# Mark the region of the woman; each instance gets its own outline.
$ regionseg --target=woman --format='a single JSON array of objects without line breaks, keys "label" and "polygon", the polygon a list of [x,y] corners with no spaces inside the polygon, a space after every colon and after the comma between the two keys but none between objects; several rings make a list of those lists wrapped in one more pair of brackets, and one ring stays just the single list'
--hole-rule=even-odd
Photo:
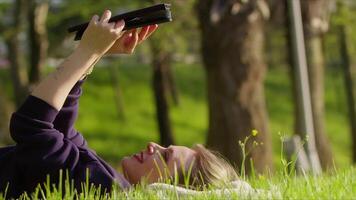
[{"label": "woman", "polygon": [[10,126],[11,137],[16,141],[16,146],[8,147],[0,149],[0,192],[7,191],[7,197],[17,197],[24,192],[31,193],[39,183],[45,183],[47,175],[50,175],[50,182],[58,183],[60,169],[69,172],[69,178],[74,180],[74,187],[81,192],[81,185],[88,178],[89,182],[104,189],[109,192],[113,184],[117,184],[124,189],[145,180],[149,183],[157,182],[165,178],[180,177],[179,182],[184,184],[184,176],[189,169],[192,173],[188,184],[197,188],[209,184],[215,184],[233,180],[237,178],[235,171],[229,164],[206,149],[202,146],[198,145],[191,149],[186,147],[172,146],[165,148],[153,143],[149,143],[144,151],[129,157],[125,157],[122,162],[123,175],[119,174],[88,147],[83,137],[73,127],[77,117],[78,101],[81,94],[81,87],[96,62],[106,54],[131,54],[137,45],[146,39],[157,29],[157,25],[144,27],[139,33],[135,30],[128,32],[122,32],[125,25],[124,21],[113,23],[108,22],[111,16],[111,12],[107,10],[103,14],[100,19],[98,15],[93,16],[85,33],[78,47],[57,69],[37,86],[23,104],[12,116]]}]

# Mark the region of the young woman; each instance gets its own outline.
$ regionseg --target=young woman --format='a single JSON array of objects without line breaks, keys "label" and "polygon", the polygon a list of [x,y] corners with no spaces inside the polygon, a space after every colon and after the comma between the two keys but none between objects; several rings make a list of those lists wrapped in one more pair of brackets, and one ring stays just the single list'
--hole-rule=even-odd
[{"label": "young woman", "polygon": [[156,182],[165,178],[180,177],[179,182],[183,183],[183,176],[188,170],[192,171],[189,183],[192,187],[200,188],[207,184],[214,184],[231,181],[238,177],[232,167],[222,159],[200,145],[190,148],[179,146],[162,147],[157,144],[150,142],[144,150],[137,154],[123,158],[122,163],[123,175],[119,174],[87,146],[85,139],[74,128],[74,123],[77,117],[78,102],[81,95],[81,87],[96,62],[106,54],[131,54],[137,45],[146,39],[157,29],[157,25],[144,27],[139,33],[135,30],[127,32],[122,31],[125,25],[124,21],[113,23],[108,23],[112,13],[107,9],[100,18],[96,15],[93,17],[80,43],[74,52],[51,74],[37,86],[23,104],[12,116],[10,126],[10,133],[17,145],[0,149],[0,192],[6,191],[7,197],[17,197],[25,192],[30,193],[40,184],[45,182],[48,174],[52,183],[58,183],[60,170],[67,171],[70,179],[74,180],[74,187],[81,192],[81,184],[86,182],[88,177],[89,182],[109,192],[113,184],[117,184],[123,189],[127,188],[144,180],[150,183]]}]

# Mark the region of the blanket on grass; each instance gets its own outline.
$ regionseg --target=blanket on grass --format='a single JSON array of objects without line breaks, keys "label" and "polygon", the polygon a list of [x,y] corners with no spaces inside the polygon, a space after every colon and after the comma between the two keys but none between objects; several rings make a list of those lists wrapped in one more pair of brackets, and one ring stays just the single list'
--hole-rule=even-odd
[{"label": "blanket on grass", "polygon": [[235,199],[235,198],[242,199],[248,198],[249,199],[255,199],[259,198],[268,199],[274,199],[282,196],[276,189],[266,190],[258,189],[254,189],[251,185],[244,181],[240,180],[235,181],[231,182],[231,187],[227,186],[226,188],[206,190],[207,191],[198,191],[168,184],[162,183],[158,183],[150,184],[147,189],[152,192],[156,192],[159,197],[163,199],[167,199],[170,197],[174,196],[178,198],[194,198],[196,197],[214,199],[218,199],[222,198]]}]

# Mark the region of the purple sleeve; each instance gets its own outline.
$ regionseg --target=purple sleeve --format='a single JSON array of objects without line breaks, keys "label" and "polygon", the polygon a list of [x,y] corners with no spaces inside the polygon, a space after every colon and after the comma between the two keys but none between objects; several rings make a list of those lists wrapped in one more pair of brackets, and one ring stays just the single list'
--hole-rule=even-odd
[{"label": "purple sleeve", "polygon": [[25,174],[38,174],[40,175],[58,169],[66,169],[73,170],[75,167],[79,159],[79,151],[77,146],[69,140],[65,138],[63,134],[54,128],[53,122],[58,112],[57,110],[39,98],[33,96],[29,96],[19,110],[12,115],[10,126],[10,132],[12,137],[17,144],[16,147],[16,159],[19,165],[22,166],[24,170],[26,170]]},{"label": "purple sleeve", "polygon": [[53,123],[54,124],[54,128],[63,133],[65,138],[67,138],[73,142],[76,145],[80,147],[87,147],[87,144],[85,140],[81,134],[75,130],[74,125],[78,115],[79,99],[82,93],[81,85],[84,83],[84,80],[77,82],[70,92],[62,108],[57,115]]},{"label": "purple sleeve", "polygon": [[[113,181],[120,183],[121,187],[125,188],[130,186],[123,176],[117,173],[94,153],[90,149],[82,148],[75,144],[74,140],[55,128],[54,121],[58,119],[59,112],[45,101],[33,96],[29,96],[21,107],[12,116],[10,124],[10,132],[13,139],[17,143],[14,152],[14,161],[16,164],[16,176],[21,177],[21,185],[29,191],[37,187],[37,183],[45,181],[48,173],[52,181],[58,181],[59,169],[69,170],[70,176],[75,180],[76,189],[80,189],[81,183],[86,182],[86,170],[89,169],[90,173],[89,181],[97,185],[100,184],[109,190]],[[68,114],[70,122],[74,122],[78,111],[69,108],[77,108],[77,101],[66,101],[68,111],[73,111],[74,115]],[[73,130],[73,124],[62,124],[56,124],[59,129],[64,130]],[[79,99],[79,90],[73,89],[72,98],[76,95]],[[65,118],[65,112],[63,112],[63,121]],[[72,134],[74,131],[66,133]]]}]

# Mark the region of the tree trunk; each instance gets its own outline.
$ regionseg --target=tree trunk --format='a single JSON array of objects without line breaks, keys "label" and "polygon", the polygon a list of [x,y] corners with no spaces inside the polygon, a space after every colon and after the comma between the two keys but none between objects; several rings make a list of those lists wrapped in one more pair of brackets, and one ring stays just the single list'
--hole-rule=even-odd
[{"label": "tree trunk", "polygon": [[174,140],[170,121],[169,112],[169,105],[167,99],[167,91],[168,84],[166,75],[171,63],[171,55],[167,52],[161,51],[159,47],[154,44],[154,42],[151,42],[151,47],[153,55],[153,59],[152,63],[153,67],[153,87],[155,99],[156,110],[156,114],[160,135],[160,143],[166,147],[175,143]]},{"label": "tree trunk", "polygon": [[1,86],[0,84],[0,145],[8,145],[12,143],[13,143],[10,136],[9,131],[9,127],[10,117],[13,109],[11,104],[6,97],[5,92]]},{"label": "tree trunk", "polygon": [[174,104],[174,105],[178,106],[180,102],[179,97],[179,95],[176,84],[172,71],[171,67],[168,67],[165,73],[166,74],[167,86],[168,84],[167,92],[169,92],[171,98]]},{"label": "tree trunk", "polygon": [[316,145],[320,160],[321,165],[324,170],[329,169],[333,167],[333,158],[331,146],[326,134],[325,125],[324,102],[325,104],[324,89],[324,69],[325,65],[324,60],[322,44],[322,35],[327,32],[329,24],[329,17],[328,19],[329,12],[328,8],[329,4],[329,0],[309,0],[307,1],[301,1],[302,6],[306,44],[306,49],[308,57],[308,67],[310,84],[314,127]]},{"label": "tree trunk", "polygon": [[40,81],[41,73],[43,68],[46,63],[47,52],[48,46],[47,31],[46,22],[49,6],[47,0],[38,1],[34,0],[29,0],[29,19],[30,23],[29,30],[29,38],[30,46],[29,44],[30,52],[30,64],[29,79],[31,84],[34,84]]},{"label": "tree trunk", "polygon": [[350,127],[352,142],[352,152],[353,160],[352,158],[354,165],[356,162],[356,110],[355,91],[351,67],[350,57],[349,57],[346,27],[344,26],[339,26],[338,29],[340,48],[340,52],[341,52],[344,75],[345,88],[347,97],[347,101],[349,116]]},{"label": "tree trunk", "polygon": [[15,97],[15,102],[17,107],[20,105],[26,96],[28,91],[27,87],[28,81],[26,71],[26,67],[24,61],[24,55],[23,51],[21,47],[22,41],[20,37],[21,32],[22,34],[26,16],[25,14],[27,9],[27,0],[17,0],[14,2],[13,21],[11,28],[10,33],[5,39],[8,50],[8,58],[10,62],[10,70],[12,78],[14,95]]},{"label": "tree trunk", "polygon": [[[208,90],[209,118],[209,126],[207,144],[209,147],[220,152],[232,162],[238,166],[241,166],[243,158],[238,142],[239,140],[243,141],[247,136],[251,135],[251,130],[256,129],[260,133],[253,139],[262,145],[252,149],[252,142],[247,144],[247,151],[251,150],[251,154],[247,159],[251,158],[257,172],[262,172],[272,167],[272,157],[271,138],[268,129],[268,119],[266,109],[264,91],[264,78],[266,71],[266,67],[263,57],[264,31],[264,20],[262,15],[258,8],[258,3],[267,3],[264,1],[259,1],[251,0],[245,4],[237,3],[229,3],[225,2],[226,9],[216,9],[216,10],[227,11],[221,14],[221,20],[215,24],[209,20],[210,12],[213,4],[218,5],[212,0],[199,0],[198,5],[199,18],[202,34],[202,47],[203,61],[206,69]],[[250,161],[246,165],[247,172],[251,170]]]}]

